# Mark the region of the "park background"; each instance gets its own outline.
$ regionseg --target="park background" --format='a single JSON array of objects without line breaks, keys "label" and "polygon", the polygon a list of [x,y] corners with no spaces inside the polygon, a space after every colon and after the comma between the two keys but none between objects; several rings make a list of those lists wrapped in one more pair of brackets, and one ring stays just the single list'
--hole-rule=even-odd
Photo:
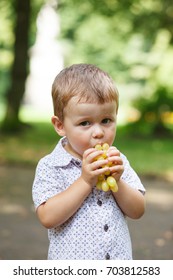
[{"label": "park background", "polygon": [[140,176],[146,188],[147,209],[145,215],[138,221],[128,221],[131,232],[135,259],[173,259],[173,85],[173,2],[169,0],[121,0],[86,1],[78,0],[1,0],[0,5],[0,241],[0,259],[46,259],[47,251],[47,233],[38,222],[34,211],[31,194],[32,183],[36,165],[39,159],[51,151],[59,140],[50,123],[50,119],[53,113],[51,97],[51,87],[54,77],[63,67],[76,63],[90,63],[95,64],[109,73],[116,83],[120,94],[120,107],[118,117],[118,125],[117,136],[114,143],[128,158],[132,166]]}]

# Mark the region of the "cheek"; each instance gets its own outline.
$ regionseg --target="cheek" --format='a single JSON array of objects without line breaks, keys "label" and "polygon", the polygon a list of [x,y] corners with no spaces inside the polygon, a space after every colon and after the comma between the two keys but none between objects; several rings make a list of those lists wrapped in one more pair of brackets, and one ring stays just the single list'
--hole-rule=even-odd
[{"label": "cheek", "polygon": [[88,136],[87,138],[87,134],[83,133],[81,134],[76,136],[76,143],[79,149],[83,152],[87,149],[89,148],[89,141],[90,143]]},{"label": "cheek", "polygon": [[116,135],[116,130],[117,129],[113,128],[112,129],[107,131],[106,134],[107,139],[111,140],[109,141],[113,143],[114,139]]},{"label": "cheek", "polygon": [[77,140],[80,146],[86,146],[88,143],[88,138],[86,134],[81,134]]}]

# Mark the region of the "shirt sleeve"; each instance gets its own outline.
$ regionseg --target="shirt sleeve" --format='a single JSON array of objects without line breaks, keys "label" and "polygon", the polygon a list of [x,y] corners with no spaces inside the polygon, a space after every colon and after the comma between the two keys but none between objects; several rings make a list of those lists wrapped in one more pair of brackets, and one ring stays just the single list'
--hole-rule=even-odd
[{"label": "shirt sleeve", "polygon": [[45,202],[50,198],[62,191],[63,187],[63,181],[59,170],[49,164],[49,160],[45,157],[46,158],[41,159],[38,164],[36,169],[35,176],[32,188],[32,196],[35,208],[36,209],[40,205]]},{"label": "shirt sleeve", "polygon": [[121,156],[123,160],[124,167],[124,171],[121,178],[131,187],[135,189],[136,189],[140,190],[143,194],[145,193],[145,189],[140,179],[137,174],[130,165],[130,164],[125,155],[121,154]]}]

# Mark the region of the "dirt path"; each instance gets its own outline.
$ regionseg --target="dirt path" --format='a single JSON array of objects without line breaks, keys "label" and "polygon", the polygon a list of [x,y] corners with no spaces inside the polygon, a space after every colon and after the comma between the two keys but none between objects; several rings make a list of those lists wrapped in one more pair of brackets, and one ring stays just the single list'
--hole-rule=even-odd
[{"label": "dirt path", "polygon": [[[34,170],[33,169],[8,166],[0,166],[0,259],[11,260],[26,260],[31,259],[35,260],[47,258],[47,250],[48,246],[47,235],[47,230],[42,227],[39,223],[34,212],[31,194],[31,190],[34,174]],[[155,177],[143,177],[142,180],[147,190],[146,201],[147,199],[147,206],[145,215],[139,220],[128,220],[130,230],[132,239],[134,255],[134,259],[149,259],[153,260],[160,259],[166,260],[173,259],[173,182]]]}]

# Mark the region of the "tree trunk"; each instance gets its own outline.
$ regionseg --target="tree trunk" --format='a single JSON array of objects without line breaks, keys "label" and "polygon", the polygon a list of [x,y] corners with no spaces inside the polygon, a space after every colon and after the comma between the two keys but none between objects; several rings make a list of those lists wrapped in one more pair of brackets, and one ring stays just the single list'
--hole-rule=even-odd
[{"label": "tree trunk", "polygon": [[8,132],[17,132],[21,127],[21,123],[19,119],[19,111],[21,103],[25,90],[25,83],[28,73],[28,54],[29,38],[30,16],[30,0],[15,0],[15,4],[16,24],[14,33],[15,37],[14,52],[14,60],[11,71],[11,85],[9,90],[7,93],[7,105],[5,117],[2,126],[2,130]]}]

